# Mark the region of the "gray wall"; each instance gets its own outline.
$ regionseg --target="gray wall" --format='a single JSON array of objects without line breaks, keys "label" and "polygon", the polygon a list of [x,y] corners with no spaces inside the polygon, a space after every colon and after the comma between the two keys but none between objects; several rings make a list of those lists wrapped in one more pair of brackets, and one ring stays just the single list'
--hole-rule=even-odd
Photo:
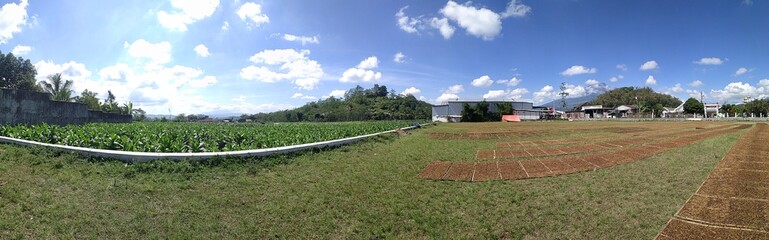
[{"label": "gray wall", "polygon": [[30,91],[25,91],[5,89],[0,89],[0,124],[7,124],[11,125],[20,124],[38,124],[44,122],[50,124],[62,125],[73,124],[82,124],[90,122],[126,123],[132,121],[132,116],[128,115],[109,113],[105,113],[100,111],[88,110],[86,104],[66,102],[51,101],[48,94]]},{"label": "gray wall", "polygon": [[[478,101],[468,102],[457,101],[455,102],[449,102],[443,105],[434,105],[432,110],[433,115],[460,115],[463,108],[463,103],[468,103],[471,107],[475,107],[478,103]],[[517,110],[533,110],[533,104],[529,102],[515,102],[493,101],[487,101],[489,104],[489,112],[493,113],[498,111],[496,104],[499,103],[512,103],[513,108]]]}]

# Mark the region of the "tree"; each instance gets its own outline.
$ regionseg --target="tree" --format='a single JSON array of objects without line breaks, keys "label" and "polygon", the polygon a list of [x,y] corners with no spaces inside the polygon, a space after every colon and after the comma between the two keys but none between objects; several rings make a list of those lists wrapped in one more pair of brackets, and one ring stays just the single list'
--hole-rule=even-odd
[{"label": "tree", "polygon": [[659,103],[667,107],[675,107],[681,104],[681,100],[669,95],[654,92],[651,88],[645,87],[641,88],[631,87],[623,87],[608,91],[596,97],[596,99],[585,104],[588,105],[601,105],[604,107],[616,107],[623,105],[635,104],[639,102],[644,102],[639,104],[638,108],[644,108],[644,105],[653,106]]},{"label": "tree", "polygon": [[47,76],[47,82],[45,81],[39,82],[40,86],[43,90],[51,95],[51,100],[69,102],[73,100],[72,96],[71,96],[74,91],[72,90],[73,82],[72,80],[63,80],[60,72],[52,75]]},{"label": "tree", "polygon": [[704,110],[704,106],[701,102],[694,98],[689,98],[684,104],[684,112],[690,114],[702,114]]},{"label": "tree", "polygon": [[561,92],[558,94],[560,95],[562,99],[561,100],[562,108],[565,112],[567,104],[566,99],[569,95],[569,94],[567,91],[566,93],[567,87],[565,82],[562,82],[560,88]]},{"label": "tree", "polygon": [[138,121],[141,122],[146,120],[146,113],[143,109],[139,108],[132,110],[132,117],[134,121]]},{"label": "tree", "polygon": [[105,112],[118,113],[120,112],[120,108],[117,103],[115,99],[116,99],[114,95],[111,91],[112,90],[108,90],[108,96],[104,103],[102,104],[101,109],[101,110]]},{"label": "tree", "polygon": [[96,93],[86,89],[80,94],[82,95],[74,98],[75,102],[87,104],[88,105],[88,109],[94,110],[98,110],[100,109],[99,100]]},{"label": "tree", "polygon": [[16,89],[21,90],[25,90],[42,91],[35,83],[35,79],[37,72],[33,64],[28,59],[24,59],[21,57],[16,58],[12,53],[4,54],[0,51],[0,88]]}]

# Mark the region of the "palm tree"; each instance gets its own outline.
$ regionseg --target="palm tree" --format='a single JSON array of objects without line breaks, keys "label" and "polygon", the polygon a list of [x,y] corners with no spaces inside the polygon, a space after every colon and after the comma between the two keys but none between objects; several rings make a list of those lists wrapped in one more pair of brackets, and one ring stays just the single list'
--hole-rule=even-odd
[{"label": "palm tree", "polygon": [[51,99],[57,101],[64,101],[69,102],[73,100],[71,96],[73,92],[72,88],[73,82],[72,80],[63,81],[60,73],[56,73],[48,76],[48,82],[44,81],[40,83],[40,87],[42,87],[45,92],[51,94]]}]

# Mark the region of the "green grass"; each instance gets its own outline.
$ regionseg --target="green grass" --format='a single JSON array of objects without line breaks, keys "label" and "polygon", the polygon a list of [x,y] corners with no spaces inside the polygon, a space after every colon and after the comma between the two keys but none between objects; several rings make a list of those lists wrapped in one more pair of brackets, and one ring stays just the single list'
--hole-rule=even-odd
[{"label": "green grass", "polygon": [[[260,159],[217,159],[202,163],[161,161],[129,165],[115,161],[91,160],[68,154],[60,154],[44,149],[0,145],[0,239],[17,238],[321,238],[510,238],[550,239],[554,238],[651,239],[697,188],[741,133],[732,133],[631,163],[594,171],[554,177],[514,181],[495,181],[478,183],[424,180],[416,178],[417,173],[430,162],[436,160],[462,160],[470,149],[491,144],[456,140],[432,140],[425,133],[461,125],[442,124],[404,137],[386,136],[339,148],[313,153],[304,153]],[[639,123],[624,123],[618,125],[633,126]]]}]

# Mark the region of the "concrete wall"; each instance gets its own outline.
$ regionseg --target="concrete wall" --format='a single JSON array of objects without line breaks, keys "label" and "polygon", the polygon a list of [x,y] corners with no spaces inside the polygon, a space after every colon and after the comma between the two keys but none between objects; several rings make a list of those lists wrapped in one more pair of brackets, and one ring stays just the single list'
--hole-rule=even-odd
[{"label": "concrete wall", "polygon": [[5,89],[0,89],[0,125],[33,124],[45,123],[58,125],[77,124],[82,124],[92,122],[126,123],[132,121],[132,116],[128,115],[109,113],[105,113],[100,111],[88,110],[86,104],[66,102],[51,101],[48,94],[30,91],[25,91]]}]

